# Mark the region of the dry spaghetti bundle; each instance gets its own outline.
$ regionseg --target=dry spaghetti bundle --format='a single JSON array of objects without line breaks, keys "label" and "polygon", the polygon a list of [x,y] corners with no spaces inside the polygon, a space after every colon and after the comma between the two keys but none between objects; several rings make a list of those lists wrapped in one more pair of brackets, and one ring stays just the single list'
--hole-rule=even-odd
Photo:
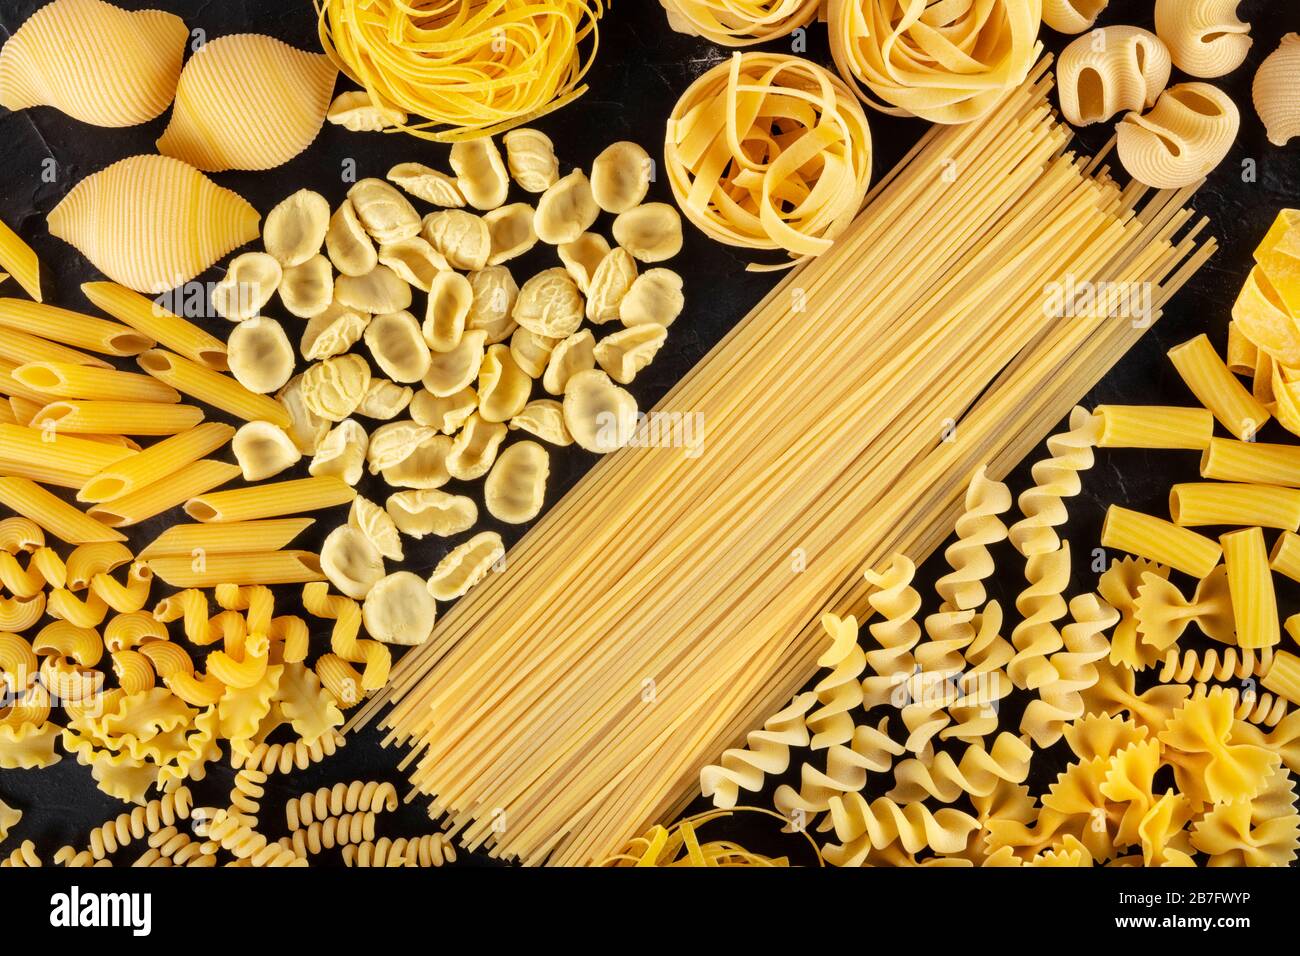
[{"label": "dry spaghetti bundle", "polygon": [[425,120],[395,127],[427,140],[456,141],[505,131],[572,102],[587,90],[582,81],[596,54],[598,21],[605,11],[604,0],[316,0],[321,45],[340,70],[364,88],[375,107],[399,110]]},{"label": "dry spaghetti bundle", "polygon": [[[1044,297],[1069,274],[1101,283],[1150,283],[1153,320],[1169,295],[1208,257],[1212,244],[1198,246],[1187,196],[1116,185],[1093,165],[1065,152],[1070,131],[1052,120],[1043,65],[1004,97],[983,123],[935,128],[876,188],[865,209],[828,252],[796,268],[651,414],[698,413],[707,426],[700,449],[630,446],[605,459],[515,547],[505,566],[444,616],[431,638],[394,668],[388,741],[410,745],[410,778],[464,844],[532,864],[585,864],[605,859],[660,820],[673,819],[696,791],[699,771],[771,714],[809,680],[825,641],[817,622],[822,611],[868,616],[862,565],[875,567],[896,550],[919,560],[943,540],[957,515],[969,473],[986,461],[992,478],[1006,473],[1150,325],[1078,309],[1064,322],[1044,310]],[[366,720],[383,706],[378,697],[361,715]]]}]

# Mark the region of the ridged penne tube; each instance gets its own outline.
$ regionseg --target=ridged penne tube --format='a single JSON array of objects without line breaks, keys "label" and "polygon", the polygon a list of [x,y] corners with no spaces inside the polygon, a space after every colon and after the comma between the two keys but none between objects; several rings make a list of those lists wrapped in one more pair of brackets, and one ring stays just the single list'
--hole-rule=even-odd
[{"label": "ridged penne tube", "polygon": [[105,127],[124,127],[145,123],[162,113],[173,99],[189,32],[180,17],[158,10],[127,11],[100,0],[56,0],[41,7],[12,35],[0,54],[0,104],[13,111],[35,106],[52,106],[82,122]]},{"label": "ridged penne tube", "polygon": [[0,326],[0,358],[17,366],[30,363],[48,361],[93,366],[108,369],[113,367],[109,362],[72,348],[13,329]]},{"label": "ridged penne tube", "polygon": [[194,428],[204,420],[203,409],[192,405],[105,401],[64,400],[49,403],[35,415],[30,423],[33,428],[48,428],[54,431],[74,434],[161,435],[174,435]]},{"label": "ridged penne tube", "polygon": [[1220,535],[1235,620],[1238,646],[1244,649],[1257,649],[1275,646],[1280,640],[1280,625],[1273,582],[1262,529],[1253,527]]},{"label": "ridged penne tube", "polygon": [[84,315],[55,306],[11,298],[0,298],[0,326],[37,334],[41,337],[68,346],[99,353],[120,356],[136,355],[154,346],[156,342],[134,329],[111,321]]},{"label": "ridged penne tube", "polygon": [[19,514],[34,521],[49,535],[71,544],[126,540],[125,536],[90,517],[27,479],[15,477],[2,477],[0,481],[0,503]]},{"label": "ridged penne tube", "polygon": [[1214,419],[1211,412],[1203,408],[1164,407],[1158,406],[1100,405],[1093,410],[1100,420],[1099,447],[1166,449],[1205,449],[1210,443],[1213,432]]},{"label": "ridged penne tube", "polygon": [[1170,512],[1174,523],[1182,527],[1213,525],[1250,525],[1294,531],[1300,528],[1300,489],[1261,484],[1205,482],[1175,484],[1170,490]]},{"label": "ridged penne tube", "polygon": [[[49,400],[50,396],[42,390],[32,387],[14,375],[18,369],[26,367],[22,365],[0,358],[0,396],[21,397],[43,405]],[[92,368],[92,366],[71,365],[67,363],[57,363],[76,368]],[[97,372],[110,370],[94,368]]]},{"label": "ridged penne tube", "polygon": [[212,182],[192,166],[165,156],[140,155],[124,159],[80,181],[46,217],[50,233],[74,246],[106,276],[126,287],[153,295],[187,283],[230,251],[258,237],[259,213],[239,195]]},{"label": "ridged penne tube", "polygon": [[80,289],[95,306],[156,341],[160,345],[206,367],[219,371],[227,370],[226,347],[222,341],[139,293],[113,282],[101,281],[83,283]]},{"label": "ridged penne tube", "polygon": [[1284,146],[1292,138],[1300,134],[1300,34],[1291,33],[1284,36],[1278,48],[1261,63],[1252,85],[1252,98],[1257,114],[1264,124],[1269,141],[1275,146]]},{"label": "ridged penne tube", "polygon": [[181,401],[179,392],[147,375],[58,362],[40,362],[18,366],[12,371],[13,379],[37,393],[54,398],[106,401],[173,403]]},{"label": "ridged penne tube", "polygon": [[281,549],[314,523],[313,518],[287,518],[219,524],[190,524],[172,525],[136,555],[142,559],[167,556],[194,556],[196,552],[211,554],[239,553]]},{"label": "ridged penne tube", "polygon": [[228,443],[235,432],[232,426],[209,422],[163,440],[132,456],[122,458],[94,473],[81,488],[77,500],[93,503],[104,502],[129,494],[146,486],[162,480]]},{"label": "ridged penne tube", "polygon": [[253,585],[294,584],[325,580],[315,553],[300,551],[273,551],[268,552],[209,554],[201,563],[188,555],[154,557],[147,562],[157,577],[171,586],[185,588],[209,588],[220,584]]},{"label": "ridged penne tube", "polygon": [[144,352],[136,361],[149,374],[180,391],[246,421],[266,421],[286,429],[291,423],[289,414],[284,406],[271,397],[252,392],[227,375],[184,358],[159,349]]},{"label": "ridged penne tube", "polygon": [[1296,581],[1300,581],[1300,535],[1290,532],[1284,532],[1276,541],[1270,555],[1270,568],[1275,572],[1283,575]]},{"label": "ridged penne tube", "polygon": [[1134,511],[1112,504],[1107,512],[1101,535],[1101,546],[1146,558],[1160,564],[1168,565],[1198,578],[1203,578],[1214,568],[1222,554],[1220,546],[1209,538],[1160,518]]},{"label": "ridged penne tube", "polygon": [[1212,439],[1203,452],[1200,465],[1200,474],[1204,478],[1233,482],[1244,482],[1293,487],[1300,487],[1300,446],[1265,443],[1246,442],[1216,437]]},{"label": "ridged penne tube", "polygon": [[1242,384],[1228,369],[1226,365],[1213,348],[1207,336],[1202,334],[1168,351],[1168,355],[1183,380],[1196,397],[1235,438],[1250,441],[1271,417],[1269,412]]},{"label": "ridged penne tube", "polygon": [[201,522],[225,522],[248,521],[282,516],[323,509],[351,502],[357,492],[341,479],[331,476],[322,476],[267,484],[195,497],[186,504],[185,510],[190,517]]},{"label": "ridged penne tube", "polygon": [[158,480],[119,497],[95,504],[88,509],[88,515],[112,527],[122,527],[137,524],[237,478],[241,474],[238,465],[207,459],[201,459],[162,476]]},{"label": "ridged penne tube", "polygon": [[[43,301],[40,286],[39,261],[33,249],[24,241],[4,222],[0,220],[0,267],[8,271],[23,289],[37,302]],[[2,72],[3,57],[0,53],[0,72]]]},{"label": "ridged penne tube", "polygon": [[1261,684],[1268,690],[1284,698],[1295,705],[1300,706],[1300,658],[1288,652],[1279,652],[1274,656],[1272,665],[1261,679]]},{"label": "ridged penne tube", "polygon": [[27,462],[74,476],[81,474],[85,480],[105,469],[121,463],[135,455],[131,449],[105,443],[52,433],[17,425],[0,425],[0,461]]}]

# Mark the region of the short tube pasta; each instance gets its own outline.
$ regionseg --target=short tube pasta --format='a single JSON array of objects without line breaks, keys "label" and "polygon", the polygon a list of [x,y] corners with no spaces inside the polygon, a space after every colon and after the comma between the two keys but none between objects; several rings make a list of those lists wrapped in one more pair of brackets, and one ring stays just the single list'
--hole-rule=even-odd
[{"label": "short tube pasta", "polygon": [[189,555],[159,556],[145,562],[157,577],[173,587],[184,588],[208,588],[223,584],[244,586],[305,583],[325,580],[317,555],[304,551],[266,551],[268,552],[209,554],[200,562]]},{"label": "short tube pasta", "polygon": [[197,552],[221,554],[281,549],[314,523],[313,518],[286,518],[219,524],[192,524],[172,525],[136,555],[141,559],[168,556],[192,556]]},{"label": "short tube pasta", "polygon": [[284,406],[270,397],[251,392],[232,378],[212,369],[177,355],[156,349],[143,353],[137,360],[146,372],[178,390],[246,421],[263,420],[287,429],[291,423],[290,416]]},{"label": "short tube pasta", "polygon": [[1300,535],[1290,532],[1284,532],[1276,541],[1270,555],[1270,569],[1300,583]]},{"label": "short tube pasta", "polygon": [[0,462],[18,464],[26,463],[34,467],[48,469],[86,480],[104,469],[112,467],[134,457],[136,453],[127,447],[42,431],[37,428],[5,424],[0,426]]},{"label": "short tube pasta", "polygon": [[71,545],[110,541],[126,541],[125,535],[99,522],[27,479],[16,477],[2,477],[0,481],[0,504],[35,522],[50,535]]},{"label": "short tube pasta", "polygon": [[119,497],[94,505],[87,510],[89,515],[111,527],[122,527],[136,524],[162,513],[212,489],[232,481],[241,474],[238,465],[202,458],[162,477],[157,481]]},{"label": "short tube pasta", "polygon": [[1274,656],[1272,665],[1261,679],[1261,683],[1266,689],[1296,705],[1300,705],[1300,658],[1288,652],[1279,652]]},{"label": "short tube pasta", "polygon": [[1146,558],[1160,564],[1168,565],[1198,578],[1204,578],[1218,563],[1223,550],[1213,540],[1160,518],[1113,505],[1107,511],[1101,535],[1101,546]]},{"label": "short tube pasta", "polygon": [[111,281],[82,283],[82,291],[94,305],[150,338],[154,339],[158,344],[208,368],[223,372],[227,368],[225,343],[143,295]]},{"label": "short tube pasta", "polygon": [[134,329],[111,321],[84,315],[55,306],[11,298],[0,298],[0,326],[23,331],[36,331],[41,337],[73,347],[99,353],[120,356],[136,355],[154,346],[156,341]]},{"label": "short tube pasta", "polygon": [[180,394],[169,386],[147,375],[58,362],[40,362],[17,366],[12,373],[14,380],[40,394],[59,399],[76,399],[100,401],[175,403],[180,401]]},{"label": "short tube pasta", "polygon": [[122,456],[111,464],[93,474],[80,489],[78,500],[91,503],[103,502],[129,494],[145,486],[159,481],[227,444],[234,435],[234,428],[226,424],[209,422],[163,440],[132,456]]},{"label": "short tube pasta", "polygon": [[1202,334],[1168,351],[1168,356],[1184,381],[1196,397],[1234,437],[1243,440],[1250,440],[1270,418],[1270,413],[1242,384],[1228,369],[1226,365],[1214,350],[1206,335]]},{"label": "short tube pasta", "polygon": [[185,510],[190,517],[201,522],[234,522],[276,517],[323,509],[351,502],[356,494],[355,490],[341,479],[331,476],[310,477],[197,496],[186,503]]},{"label": "short tube pasta", "polygon": [[1244,649],[1256,649],[1275,646],[1280,640],[1280,626],[1272,577],[1262,529],[1255,527],[1223,534],[1220,538],[1227,573],[1236,629],[1238,646]]},{"label": "short tube pasta", "polygon": [[1203,451],[1200,466],[1201,477],[1223,481],[1251,482],[1300,488],[1300,446],[1239,441],[1215,437]]},{"label": "short tube pasta", "polygon": [[1203,482],[1175,484],[1170,490],[1170,510],[1172,521],[1181,527],[1212,525],[1251,525],[1295,531],[1300,528],[1300,490],[1260,484]]},{"label": "short tube pasta", "polygon": [[0,358],[17,365],[48,361],[87,365],[108,369],[113,367],[109,362],[72,348],[11,328],[0,326]]},{"label": "short tube pasta", "polygon": [[42,302],[39,272],[39,261],[33,249],[4,222],[0,220],[0,268],[7,270],[27,293],[37,302]]},{"label": "short tube pasta", "polygon": [[1209,445],[1213,432],[1214,417],[1208,409],[1158,406],[1102,405],[1093,410],[1102,423],[1097,446],[1160,449],[1204,449]]},{"label": "short tube pasta", "polygon": [[57,431],[75,434],[118,435],[174,435],[192,429],[203,421],[204,414],[201,408],[191,405],[109,401],[62,400],[50,403],[37,413],[31,422],[32,428],[48,427]]}]

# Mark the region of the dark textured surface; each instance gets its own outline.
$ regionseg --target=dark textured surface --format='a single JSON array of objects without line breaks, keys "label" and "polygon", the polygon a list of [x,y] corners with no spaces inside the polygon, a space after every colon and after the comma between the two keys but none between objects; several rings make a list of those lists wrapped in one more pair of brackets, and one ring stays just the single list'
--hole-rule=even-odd
[{"label": "dark textured surface", "polygon": [[[1111,372],[1085,401],[1188,404],[1190,398],[1163,356],[1166,348],[1204,330],[1221,347],[1232,301],[1249,268],[1250,252],[1280,206],[1300,205],[1300,142],[1280,150],[1270,146],[1249,102],[1249,87],[1255,68],[1285,32],[1300,29],[1300,9],[1285,0],[1246,0],[1240,13],[1252,22],[1255,45],[1246,64],[1221,81],[1242,110],[1242,132],[1231,154],[1195,199],[1196,208],[1209,216],[1223,249],[1174,302],[1158,325]],[[631,138],[658,155],[667,113],[690,81],[727,54],[709,43],[671,33],[656,0],[620,0],[601,28],[601,50],[585,99],[537,124],[553,138],[564,169],[589,163],[611,141]],[[44,266],[47,301],[75,309],[89,309],[78,284],[98,275],[70,248],[47,234],[43,217],[79,179],[126,156],[150,151],[169,114],[143,126],[120,130],[91,128],[43,108],[0,116],[0,215],[34,245]],[[631,388],[643,409],[650,406],[756,302],[774,279],[744,271],[745,258],[687,228],[684,253],[670,264],[685,276],[688,312],[672,327],[667,346]],[[308,185],[337,203],[346,189],[340,174],[347,160],[355,160],[358,176],[381,176],[395,162],[415,160],[446,169],[446,148],[400,136],[353,134],[328,124],[314,144],[291,163],[267,173],[221,173],[213,178],[247,197],[263,213],[290,191]],[[0,796],[27,812],[14,837],[34,839],[45,854],[123,808],[94,788],[88,770],[67,759],[47,771],[0,771]],[[1117,502],[1159,513],[1171,482],[1195,476],[1194,454],[1104,452],[1073,509],[1067,532],[1079,557],[1096,543],[1106,503]],[[314,17],[308,2],[235,0],[122,0],[125,8],[165,7],[210,39],[229,32],[264,31],[306,49],[316,49]],[[340,780],[383,777],[403,786],[397,752],[381,749],[374,731],[357,734],[337,756],[305,772],[271,779],[263,819],[278,821],[279,807],[290,795]],[[877,176],[892,165],[923,130],[923,123],[871,114]],[[549,506],[593,463],[590,455],[572,449],[553,452]],[[800,844],[771,836],[772,826],[756,818],[729,825],[729,833],[755,846],[808,858]],[[420,800],[380,822],[380,832],[394,837],[428,831]],[[1152,25],[1151,2],[1115,1],[1100,23]],[[1019,562],[1000,552],[1000,573],[992,594],[1010,607],[1021,583]],[[231,771],[218,765],[194,788],[203,800],[221,802],[229,788]],[[407,541],[411,570],[427,571],[450,545]],[[41,3],[0,1],[0,25],[11,34]],[[1065,764],[1059,750],[1037,757],[1031,784],[1044,787]],[[553,250],[540,248],[511,266],[517,277],[552,264]],[[1081,149],[1096,150],[1111,136],[1107,124],[1080,132]],[[826,63],[823,27],[812,27],[809,55]],[[1096,576],[1083,560],[1077,562],[1076,589],[1092,587]],[[166,522],[155,521],[132,539],[139,546]],[[1057,52],[1068,39],[1045,30],[1047,47]],[[1009,478],[1017,492],[1029,478],[1024,465]],[[314,636],[313,657],[328,645],[325,630]],[[669,200],[667,185],[659,181],[650,198]],[[295,339],[295,319],[285,316],[286,328]],[[211,328],[223,337],[229,328],[219,321]],[[312,531],[334,527],[328,515]],[[498,527],[511,542],[519,530]],[[1252,182],[1242,175],[1249,165],[1257,172]],[[0,294],[18,294],[11,282]],[[1288,609],[1296,595],[1281,595]],[[608,231],[608,216],[597,227]]]}]

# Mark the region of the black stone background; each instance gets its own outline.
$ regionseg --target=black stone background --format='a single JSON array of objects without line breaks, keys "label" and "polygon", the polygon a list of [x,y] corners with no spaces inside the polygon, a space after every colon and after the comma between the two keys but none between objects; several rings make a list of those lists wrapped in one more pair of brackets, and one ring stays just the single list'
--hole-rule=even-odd
[{"label": "black stone background", "polygon": [[[1084,403],[1113,402],[1190,404],[1191,398],[1164,357],[1165,349],[1203,331],[1222,347],[1232,302],[1249,269],[1251,251],[1281,206],[1300,205],[1300,142],[1272,148],[1250,103],[1250,81],[1258,64],[1288,31],[1300,30],[1300,8],[1286,0],[1244,0],[1240,13],[1253,24],[1254,46],[1246,63],[1219,83],[1231,93],[1243,116],[1238,143],[1194,201],[1210,218],[1223,250],[1176,298],[1161,321],[1086,398]],[[536,124],[554,138],[564,171],[578,163],[586,168],[605,144],[630,138],[660,156],[664,122],[678,96],[697,75],[724,59],[729,51],[670,31],[657,0],[619,0],[601,24],[599,54],[585,98]],[[43,217],[80,179],[126,156],[152,151],[169,114],[137,128],[101,129],[80,124],[47,107],[0,116],[0,216],[33,244],[43,263],[46,300],[73,309],[90,309],[78,285],[99,275],[73,249],[48,235]],[[747,257],[707,239],[688,225],[684,252],[669,264],[685,277],[688,310],[672,328],[667,345],[631,389],[647,409],[756,303],[775,278],[743,271]],[[381,176],[395,162],[417,160],[445,169],[447,147],[400,136],[357,134],[327,124],[311,147],[291,162],[270,172],[227,172],[213,178],[243,195],[263,214],[297,187],[314,187],[336,204],[346,189],[339,176],[345,160],[356,160],[357,176]],[[0,795],[27,813],[9,843],[30,837],[46,855],[124,808],[97,790],[87,769],[66,758],[46,771],[0,771]],[[1072,506],[1068,534],[1080,556],[1095,546],[1106,504],[1114,502],[1162,514],[1171,482],[1196,478],[1194,454],[1110,450],[1086,477],[1084,494]],[[315,16],[308,0],[117,0],[126,8],[165,7],[211,38],[232,32],[265,32],[306,49],[317,49]],[[280,805],[292,795],[327,784],[359,778],[391,779],[405,793],[398,751],[381,749],[374,729],[353,736],[339,755],[304,772],[271,778],[262,816],[269,836],[279,836]],[[812,859],[803,841],[779,835],[770,819],[745,814],[708,831],[804,863]],[[875,178],[891,166],[925,128],[925,123],[871,114]],[[552,450],[548,507],[595,461],[579,449]],[[381,835],[409,836],[430,830],[421,799],[380,820]],[[1099,24],[1133,23],[1152,29],[1151,0],[1114,0]],[[991,593],[1010,608],[1022,583],[1021,565],[1006,549]],[[1036,757],[1030,784],[1038,791],[1048,786],[1067,761],[1060,746]],[[200,801],[222,802],[233,772],[218,763],[203,782],[191,785]],[[451,544],[407,541],[408,568],[427,572]],[[41,4],[35,0],[2,0],[0,22],[6,38]],[[511,267],[519,277],[556,263],[552,249],[540,247]],[[1110,123],[1079,131],[1080,148],[1093,152],[1111,136]],[[823,26],[812,26],[807,55],[829,65]],[[324,516],[298,544],[315,547],[343,513]],[[131,539],[140,547],[177,516],[173,513],[136,530]],[[1095,574],[1076,560],[1075,592],[1095,586]],[[1295,587],[1283,581],[1283,612],[1297,610]],[[1058,52],[1069,40],[1044,28],[1047,48]],[[1029,481],[1026,462],[1009,479],[1017,493]],[[316,626],[312,657],[327,647],[327,630]],[[929,582],[943,570],[941,556],[923,569],[922,579]],[[267,313],[283,319],[292,339],[299,320],[278,314],[274,300]],[[1242,168],[1249,159],[1257,166],[1257,181],[1243,183]],[[521,531],[485,520],[512,543]],[[662,177],[649,198],[672,201]],[[219,319],[205,324],[224,337],[230,327]],[[751,802],[770,807],[771,786]],[[1287,440],[1274,424],[1261,439]],[[1018,707],[1010,707],[1005,727],[1018,724]],[[340,864],[336,851],[318,858],[321,864]],[[484,855],[462,856],[464,864],[490,862]],[[11,279],[0,294],[20,296]],[[53,163],[53,182],[41,173]],[[201,278],[219,278],[221,266]],[[769,47],[788,50],[787,40]]]}]

